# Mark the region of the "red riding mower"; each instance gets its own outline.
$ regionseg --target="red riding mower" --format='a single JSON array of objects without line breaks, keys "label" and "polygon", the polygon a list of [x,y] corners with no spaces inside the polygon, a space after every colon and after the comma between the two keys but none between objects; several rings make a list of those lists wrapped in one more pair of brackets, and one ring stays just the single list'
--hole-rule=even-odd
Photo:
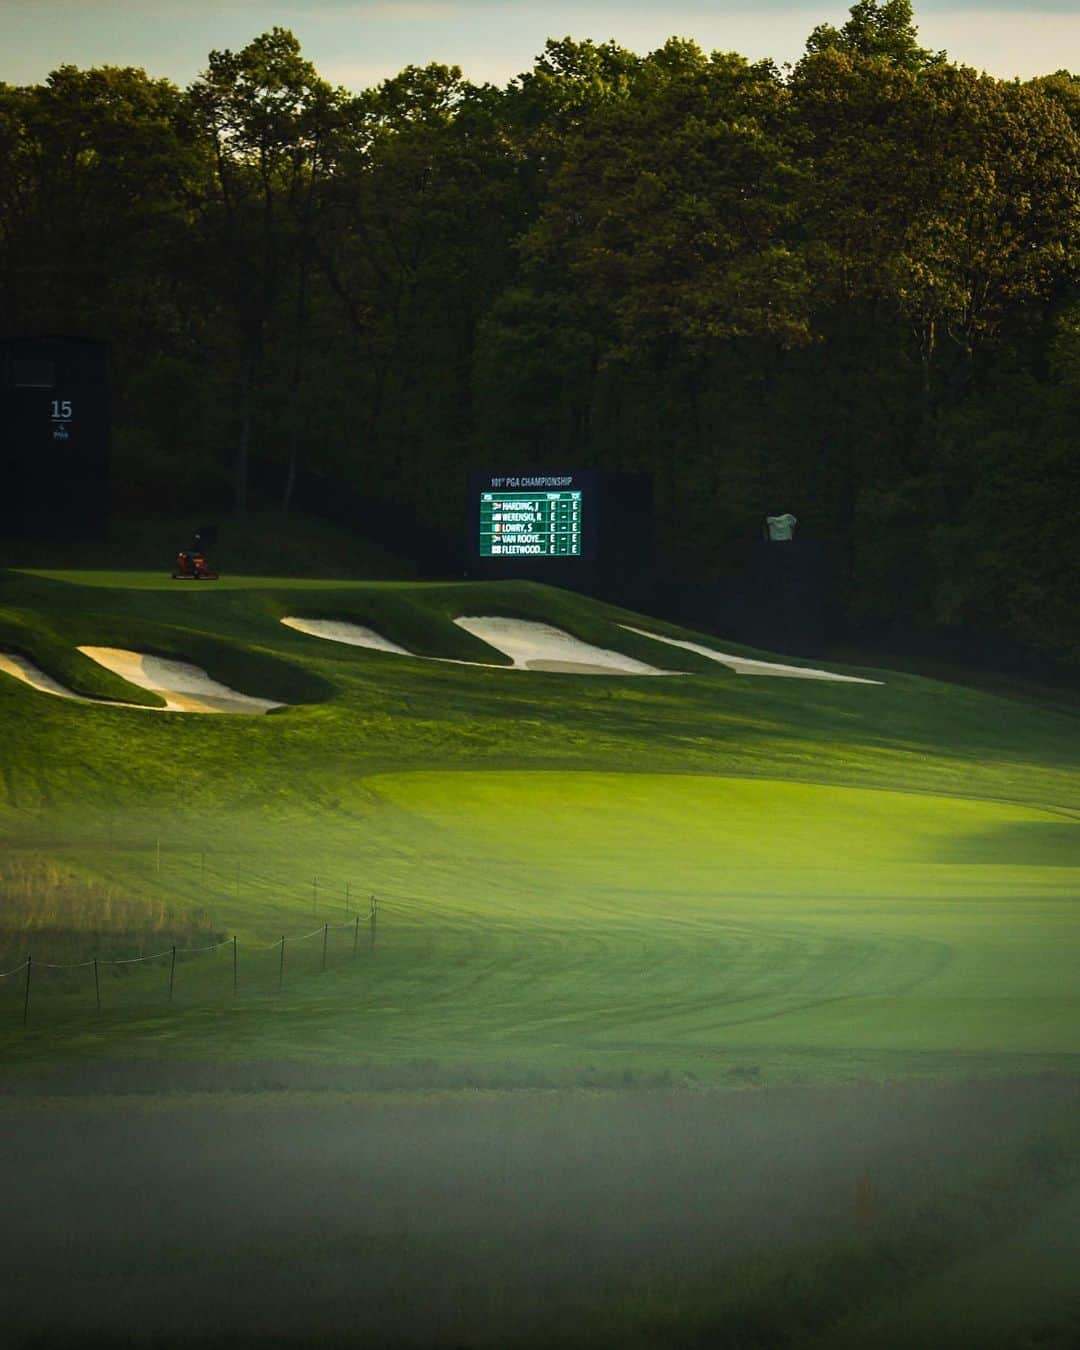
[{"label": "red riding mower", "polygon": [[217,571],[212,570],[204,554],[199,551],[180,551],[177,556],[175,566],[172,575],[172,579],[186,580],[216,580],[220,576]]}]

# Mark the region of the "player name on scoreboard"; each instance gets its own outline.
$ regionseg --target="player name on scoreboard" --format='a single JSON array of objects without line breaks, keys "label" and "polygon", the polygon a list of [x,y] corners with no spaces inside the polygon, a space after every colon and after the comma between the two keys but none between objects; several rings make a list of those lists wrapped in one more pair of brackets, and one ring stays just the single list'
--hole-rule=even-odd
[{"label": "player name on scoreboard", "polygon": [[482,492],[480,502],[480,553],[481,557],[500,556],[580,556],[582,552],[582,491],[565,491],[505,492]]}]

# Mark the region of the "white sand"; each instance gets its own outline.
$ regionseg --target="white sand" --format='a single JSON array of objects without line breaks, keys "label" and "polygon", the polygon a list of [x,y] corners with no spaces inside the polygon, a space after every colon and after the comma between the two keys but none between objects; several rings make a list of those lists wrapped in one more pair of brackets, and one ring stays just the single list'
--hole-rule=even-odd
[{"label": "white sand", "polygon": [[210,713],[264,713],[283,704],[242,694],[210,678],[203,670],[190,664],[119,649],[92,647],[79,647],[79,651],[127,681],[165,697],[167,711]]},{"label": "white sand", "polygon": [[[456,624],[509,657],[514,664],[509,669],[578,674],[599,674],[668,675],[674,672],[658,669],[617,652],[595,647],[547,624],[493,616],[457,617]],[[356,646],[411,656],[416,659],[441,661],[445,663],[500,669],[509,667],[445,658],[422,657],[401,647],[369,628],[351,622],[288,617],[281,620],[283,624],[303,633]]]},{"label": "white sand", "polygon": [[344,621],[283,617],[280,623],[302,633],[346,644],[405,655],[412,655],[409,651],[367,627]]},{"label": "white sand", "polygon": [[0,670],[39,691],[76,701],[86,702],[93,700],[84,699],[59,683],[27,659],[17,654],[0,652]]},{"label": "white sand", "polygon": [[503,669],[508,668],[487,663],[461,661],[451,658],[431,657],[414,653],[367,627],[347,621],[322,620],[285,617],[280,620],[282,624],[305,634],[349,645],[411,657],[416,660],[435,661],[448,664],[468,665],[482,668]]},{"label": "white sand", "polygon": [[627,625],[619,625],[627,630],[655,641],[678,647],[698,653],[730,668],[739,674],[796,678],[879,685],[884,682],[838,674],[819,669],[799,667],[764,661],[722,653],[693,642],[666,637]]},{"label": "white sand", "polygon": [[656,668],[618,652],[594,646],[544,623],[492,616],[455,618],[457,625],[510,657],[517,669],[560,673],[597,674],[669,675],[676,672]]},{"label": "white sand", "polygon": [[[671,675],[678,673],[657,668],[622,653],[594,646],[546,623],[495,616],[465,616],[453,620],[460,627],[510,658],[516,670],[585,674]],[[882,682],[838,674],[815,668],[800,667],[721,653],[695,642],[665,637],[628,625],[619,625],[626,630],[658,642],[692,651],[726,666],[740,674],[819,680],[876,685]],[[443,658],[420,657],[365,626],[344,621],[286,618],[280,621],[288,627],[307,634],[355,646],[455,664],[482,665]]]}]

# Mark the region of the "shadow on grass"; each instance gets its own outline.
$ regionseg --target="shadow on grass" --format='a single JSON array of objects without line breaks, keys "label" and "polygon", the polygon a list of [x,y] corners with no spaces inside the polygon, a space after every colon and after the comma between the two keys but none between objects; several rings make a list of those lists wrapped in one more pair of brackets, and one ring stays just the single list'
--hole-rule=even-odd
[{"label": "shadow on grass", "polygon": [[961,864],[1048,867],[1080,867],[1080,822],[1044,822],[1032,821],[1009,823],[953,841],[939,856],[941,861]]}]

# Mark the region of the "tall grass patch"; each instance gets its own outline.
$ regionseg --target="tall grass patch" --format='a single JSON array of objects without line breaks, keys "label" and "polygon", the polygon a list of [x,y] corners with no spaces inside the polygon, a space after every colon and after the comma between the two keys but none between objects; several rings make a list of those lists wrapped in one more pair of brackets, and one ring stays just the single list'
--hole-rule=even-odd
[{"label": "tall grass patch", "polygon": [[195,946],[222,940],[207,909],[140,897],[43,854],[18,852],[0,855],[0,967],[8,969],[32,954],[35,960],[56,964],[138,958],[171,946]]}]

